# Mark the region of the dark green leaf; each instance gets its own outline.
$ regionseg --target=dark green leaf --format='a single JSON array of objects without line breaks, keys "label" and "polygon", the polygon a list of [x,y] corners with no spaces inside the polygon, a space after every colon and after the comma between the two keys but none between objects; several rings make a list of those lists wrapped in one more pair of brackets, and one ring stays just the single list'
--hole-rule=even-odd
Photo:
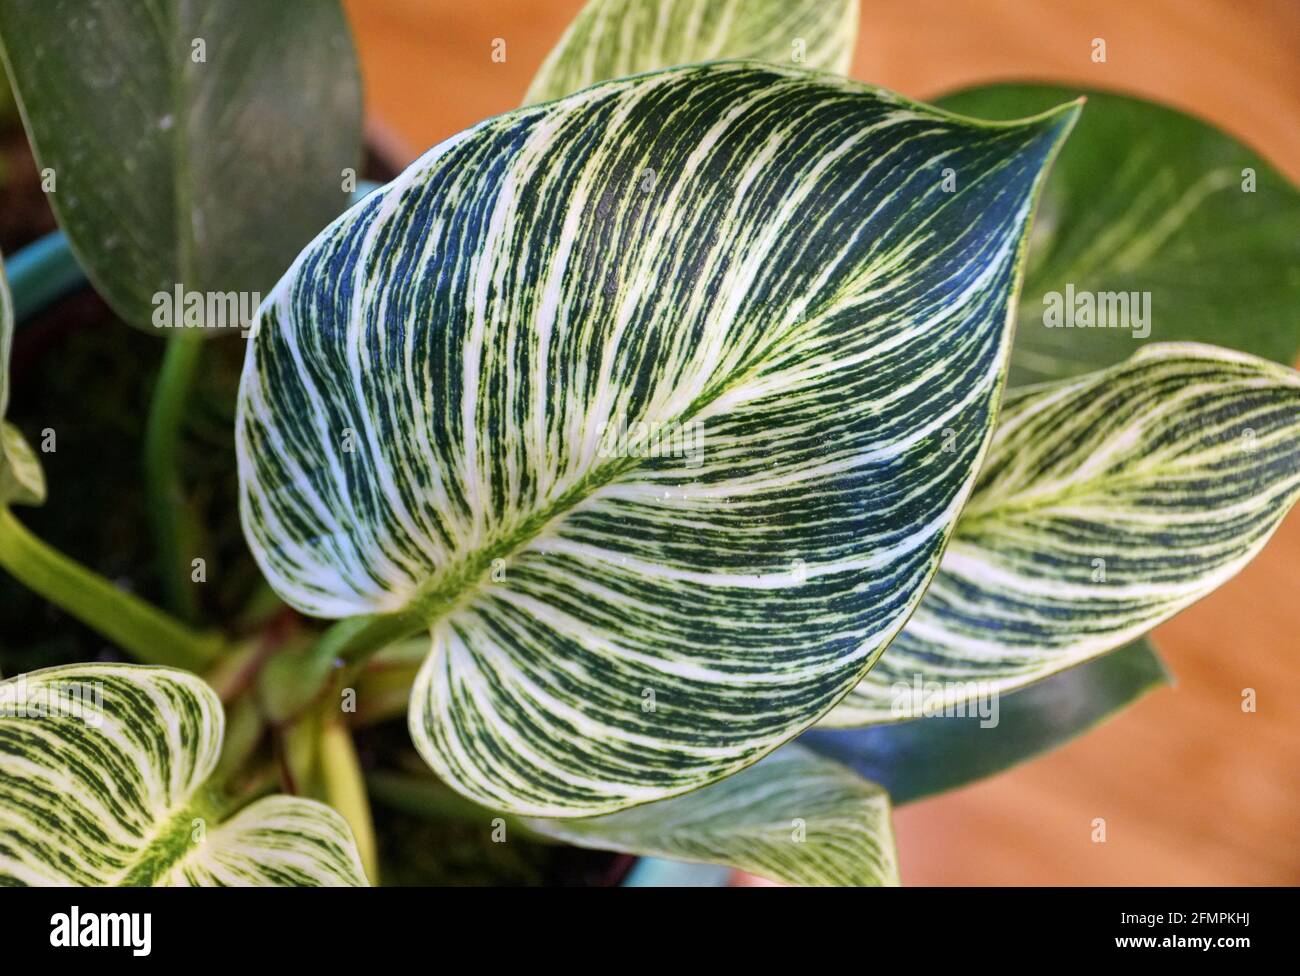
[{"label": "dark green leaf", "polygon": [[152,330],[157,294],[233,292],[266,292],[305,243],[350,201],[342,170],[359,165],[361,101],[357,67],[345,19],[336,0],[294,3],[184,2],[180,0],[9,0],[0,6],[0,45],[53,207],[95,287],[128,323]]},{"label": "dark green leaf", "polygon": [[886,788],[896,806],[995,774],[1061,745],[1096,726],[1152,690],[1170,682],[1170,678],[1151,646],[1141,639],[1105,656],[1049,677],[1036,684],[997,699],[997,724],[986,728],[978,711],[965,717],[933,716],[899,723],[851,729],[819,729],[804,734],[799,741],[819,753],[836,760]]},{"label": "dark green leaf", "polygon": [[[1300,192],[1260,156],[1206,123],[1145,100],[1087,91],[1087,106],[1047,180],[1033,232],[1012,360],[1012,385],[1067,377],[1124,361],[1141,345],[1131,307],[1118,328],[1049,328],[1044,325],[1045,296],[1055,291],[1065,303],[1067,285],[1079,292],[1150,292],[1149,341],[1200,341],[1247,351],[1291,366],[1300,348]],[[1020,118],[1079,95],[1079,89],[1010,83],[966,90],[940,100],[943,108],[981,118]]]}]

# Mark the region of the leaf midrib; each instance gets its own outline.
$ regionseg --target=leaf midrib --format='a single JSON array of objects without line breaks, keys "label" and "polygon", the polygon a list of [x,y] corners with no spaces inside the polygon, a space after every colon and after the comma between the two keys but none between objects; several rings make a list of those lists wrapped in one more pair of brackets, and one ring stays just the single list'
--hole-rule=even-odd
[{"label": "leaf midrib", "polygon": [[419,587],[401,614],[416,616],[423,625],[430,626],[466,601],[469,595],[479,589],[497,559],[506,559],[524,549],[549,526],[625,472],[638,466],[639,458],[634,456],[611,461],[596,467],[553,501],[530,515],[509,534],[486,546],[477,549],[448,572],[440,575]]},{"label": "leaf midrib", "polygon": [[[450,570],[417,587],[415,594],[395,616],[416,620],[421,627],[429,627],[467,601],[469,595],[478,590],[497,559],[506,559],[524,549],[550,525],[626,472],[638,468],[643,459],[629,442],[627,455],[596,466],[550,503],[531,514],[509,534],[477,550]],[[847,282],[814,313],[801,317],[757,349],[747,362],[741,362],[734,371],[707,388],[677,416],[656,421],[644,417],[635,422],[688,424],[705,409],[759,372],[772,354],[780,348],[786,336],[823,317],[837,307],[851,285]]]},{"label": "leaf midrib", "polygon": [[[961,538],[967,529],[980,528],[990,522],[1004,522],[1039,510],[1053,508],[1084,497],[1099,495],[1106,497],[1117,488],[1124,488],[1151,482],[1163,473],[1173,475],[1188,472],[1196,473],[1199,469],[1193,465],[1167,465],[1156,462],[1147,465],[1137,464],[1128,473],[1120,474],[1104,471],[1082,481],[1069,483],[1061,489],[1037,494],[1018,502],[1014,501],[995,504],[987,509],[979,510],[974,498],[961,516],[955,534],[955,538]],[[1290,494],[1300,494],[1300,478],[1297,478]]]},{"label": "leaf midrib", "polygon": [[119,887],[152,886],[188,855],[194,843],[192,836],[195,820],[202,821],[206,828],[215,828],[217,824],[212,814],[212,803],[199,796],[191,796],[177,808],[159,818],[158,827],[138,851],[136,860],[111,883]]},{"label": "leaf midrib", "polygon": [[176,210],[177,257],[180,279],[187,288],[193,288],[194,260],[193,219],[192,213],[193,195],[188,173],[189,148],[187,139],[189,124],[186,75],[187,68],[183,61],[178,67],[167,55],[173,53],[180,36],[179,23],[172,21],[172,36],[162,34],[165,60],[172,78],[172,153],[175,169],[173,173],[173,193]]}]

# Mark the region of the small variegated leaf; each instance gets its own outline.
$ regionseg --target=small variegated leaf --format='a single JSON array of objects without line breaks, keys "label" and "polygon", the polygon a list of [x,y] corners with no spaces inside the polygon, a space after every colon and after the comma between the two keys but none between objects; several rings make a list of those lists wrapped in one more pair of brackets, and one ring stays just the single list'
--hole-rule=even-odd
[{"label": "small variegated leaf", "polygon": [[344,820],[326,806],[300,798],[272,797],[254,804],[226,823],[219,823],[206,781],[218,762],[225,720],[217,694],[197,675],[169,668],[87,663],[47,669],[0,681],[0,886],[95,886],[212,883],[251,885],[350,885],[366,883]]},{"label": "small variegated leaf", "polygon": [[852,58],[857,29],[859,0],[589,0],[543,63],[526,94],[525,105],[565,96],[603,81],[671,67],[725,59],[749,59],[846,74]]},{"label": "small variegated leaf", "polygon": [[724,865],[788,884],[811,886],[878,886],[899,884],[888,796],[883,789],[844,767],[797,745],[788,745],[736,775],[686,795],[596,818],[555,820],[529,819],[525,825],[541,834],[582,847]]},{"label": "small variegated leaf", "polygon": [[1004,373],[1011,303],[1037,184],[1076,107],[1008,126],[963,120],[841,78],[750,63],[726,62],[637,76],[492,119],[440,145],[321,234],[261,307],[244,367],[238,428],[243,524],[252,550],[278,594],[304,612],[325,617],[393,612],[430,628],[433,648],[413,688],[410,724],[416,746],[442,779],[487,807],[543,817],[596,815],[690,791],[746,767],[809,725],[853,686],[909,615],[934,570],[983,452]]},{"label": "small variegated leaf", "polygon": [[208,832],[203,842],[191,846],[185,856],[154,883],[163,886],[274,886],[283,887],[366,886],[367,882],[349,826],[341,815],[325,804],[297,797],[278,795],[259,800]]},{"label": "small variegated leaf", "polygon": [[34,452],[19,430],[7,421],[0,419],[0,505],[40,505],[44,503],[46,495],[44,472]]},{"label": "small variegated leaf", "polygon": [[2,260],[0,262],[0,506],[14,504],[39,505],[44,502],[46,492],[44,474],[37,457],[18,429],[4,419],[7,411],[9,398],[9,371],[14,324],[12,300]]},{"label": "small variegated leaf", "polygon": [[830,726],[852,726],[914,717],[916,696],[905,693],[917,680],[937,686],[934,707],[946,707],[979,695],[1010,691],[1124,645],[1213,590],[1235,574],[1258,553],[1300,495],[1300,374],[1266,360],[1198,343],[1150,345],[1122,364],[1074,379],[1032,387],[1008,396],[984,469],[938,572],[918,610],[863,682],[822,722]]}]

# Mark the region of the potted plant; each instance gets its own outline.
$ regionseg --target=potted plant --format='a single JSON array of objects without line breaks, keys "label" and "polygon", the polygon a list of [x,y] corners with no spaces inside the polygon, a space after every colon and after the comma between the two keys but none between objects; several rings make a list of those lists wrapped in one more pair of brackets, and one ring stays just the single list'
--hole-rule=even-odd
[{"label": "potted plant", "polygon": [[[1145,632],[1222,583],[1255,556],[1300,494],[1300,377],[1289,368],[1300,340],[1266,321],[1300,286],[1277,270],[1293,259],[1297,192],[1253,153],[1196,121],[1122,96],[1072,93],[1031,85],[966,91],[931,107],[844,78],[859,12],[849,0],[731,2],[592,0],[541,67],[524,106],[447,139],[378,189],[359,182],[360,94],[345,21],[337,5],[141,5],[14,2],[0,10],[0,42],[45,190],[64,235],[13,257],[13,299],[0,289],[0,408],[6,407],[14,306],[25,320],[85,276],[125,325],[108,345],[166,346],[139,429],[143,488],[122,488],[154,558],[132,593],[50,545],[12,510],[43,503],[61,432],[30,413],[3,429],[0,567],[113,646],[109,661],[90,660],[84,639],[15,655],[26,664],[0,685],[0,880],[25,884],[360,884],[396,880],[618,881],[635,857],[700,862],[797,884],[896,884],[890,806],[1003,769],[1081,732],[1166,679]],[[466,840],[489,876],[458,876],[446,863]],[[77,44],[113,51],[87,67],[69,54]],[[641,860],[628,880],[653,883],[662,861]],[[557,844],[621,855],[553,859]],[[1255,232],[1224,250],[1224,229],[1245,221]],[[1187,294],[1188,270],[1213,259],[1216,269]],[[1173,165],[1150,146],[1179,145]]]}]

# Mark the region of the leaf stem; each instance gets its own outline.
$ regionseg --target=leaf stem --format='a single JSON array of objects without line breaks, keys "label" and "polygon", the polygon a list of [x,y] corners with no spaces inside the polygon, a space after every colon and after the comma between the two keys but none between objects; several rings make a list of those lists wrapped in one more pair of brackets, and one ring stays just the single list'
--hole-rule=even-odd
[{"label": "leaf stem", "polygon": [[372,885],[379,884],[377,851],[374,827],[366,788],[360,764],[350,732],[345,724],[337,718],[329,718],[321,724],[319,755],[321,785],[325,800],[345,818],[351,828],[362,865]]},{"label": "leaf stem", "polygon": [[370,795],[379,803],[391,809],[427,820],[460,822],[491,825],[493,820],[501,820],[510,831],[547,843],[555,842],[529,828],[525,822],[519,818],[481,806],[431,778],[390,771],[379,770],[366,775],[365,783]]},{"label": "leaf stem", "polygon": [[356,617],[340,621],[325,631],[312,653],[314,657],[328,656],[330,660],[338,659],[350,664],[361,664],[375,653],[398,641],[412,636],[428,627],[424,618],[420,613],[402,612],[391,614]]},{"label": "leaf stem", "polygon": [[277,763],[271,762],[256,769],[236,793],[231,793],[209,786],[209,790],[215,798],[212,804],[217,822],[223,822],[230,819],[243,809],[259,799],[278,792],[280,773]]},{"label": "leaf stem", "polygon": [[152,400],[145,433],[144,458],[146,500],[165,607],[189,622],[197,619],[197,602],[189,577],[189,560],[193,558],[198,533],[181,483],[179,457],[184,414],[201,358],[204,339],[186,329],[169,338]]},{"label": "leaf stem", "polygon": [[119,646],[138,661],[200,671],[220,657],[224,643],[219,636],[201,634],[54,549],[28,531],[7,508],[0,508],[0,565],[30,589],[50,601]]},{"label": "leaf stem", "polygon": [[346,618],[333,624],[308,648],[301,652],[286,651],[272,656],[262,668],[259,679],[263,705],[272,721],[285,722],[308,707],[322,695],[341,664],[350,665],[354,672],[372,655],[398,641],[423,630],[427,625],[418,613],[404,613]]}]

